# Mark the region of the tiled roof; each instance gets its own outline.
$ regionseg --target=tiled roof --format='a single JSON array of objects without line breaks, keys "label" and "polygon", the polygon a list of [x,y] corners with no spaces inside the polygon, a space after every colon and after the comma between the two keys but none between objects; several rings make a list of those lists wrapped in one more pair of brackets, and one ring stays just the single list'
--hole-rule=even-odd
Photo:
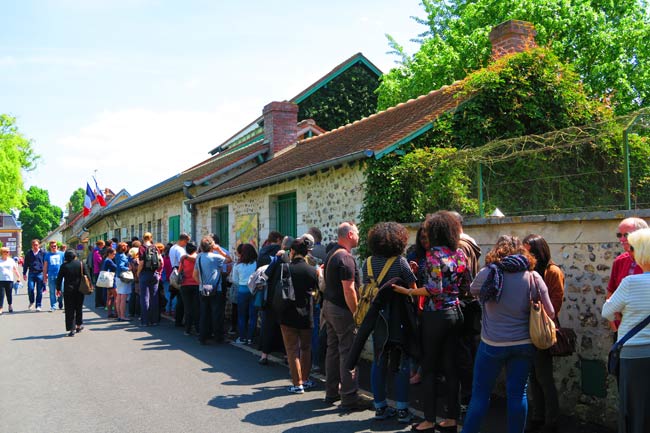
[{"label": "tiled roof", "polygon": [[91,215],[87,224],[92,225],[96,220],[110,214],[134,207],[182,190],[185,181],[192,181],[203,178],[219,171],[246,158],[247,156],[266,151],[268,146],[266,145],[257,144],[225,152],[212,157],[135,195],[134,195],[110,208],[105,208],[100,212],[95,215]]},{"label": "tiled roof", "polygon": [[278,154],[270,160],[235,178],[208,191],[191,201],[198,202],[228,195],[312,172],[347,161],[357,160],[374,155],[378,157],[383,153],[389,151],[410,140],[431,127],[434,120],[443,113],[453,110],[466,99],[457,96],[458,82],[451,86],[447,86],[350,124],[311,138],[300,141],[293,147]]},{"label": "tiled roof", "polygon": [[[362,63],[379,76],[383,73],[361,53],[357,53],[341,63],[311,85],[289,100],[290,101],[298,104],[342,73],[351,67],[358,63]],[[248,135],[255,131],[255,136],[264,130],[257,125],[263,120],[263,116],[260,116],[251,122],[221,144],[209,152],[213,153],[222,148],[225,148],[243,139]],[[248,141],[247,137],[244,141]]]}]

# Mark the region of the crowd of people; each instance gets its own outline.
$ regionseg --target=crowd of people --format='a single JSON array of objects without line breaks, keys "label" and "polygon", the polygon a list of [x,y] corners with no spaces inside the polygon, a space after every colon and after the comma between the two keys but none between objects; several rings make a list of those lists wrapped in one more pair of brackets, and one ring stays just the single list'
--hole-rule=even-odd
[{"label": "crowd of people", "polygon": [[[268,364],[268,355],[275,351],[285,352],[291,380],[290,393],[301,394],[315,385],[309,374],[324,361],[325,401],[348,410],[374,409],[376,421],[396,417],[400,423],[411,423],[414,417],[409,407],[411,386],[421,387],[424,418],[410,427],[417,432],[457,432],[460,424],[464,433],[478,432],[489,408],[490,396],[501,371],[505,369],[508,432],[558,432],[560,410],[550,350],[534,347],[529,331],[531,300],[540,302],[549,318],[557,321],[564,295],[564,273],[552,259],[548,242],[537,233],[521,238],[503,234],[485,256],[483,268],[478,264],[482,253],[476,241],[463,231],[463,218],[456,212],[441,211],[428,215],[417,232],[415,244],[408,247],[408,229],[395,222],[378,223],[369,231],[366,242],[370,256],[359,266],[352,252],[358,245],[360,235],[354,222],[343,222],[338,228],[336,241],[323,245],[321,232],[315,227],[296,239],[272,231],[258,251],[252,243],[240,243],[233,257],[220,246],[217,235],[204,236],[197,245],[183,232],[175,244],[155,244],[150,232],[128,242],[99,240],[82,263],[74,251],[59,252],[54,241],[46,254],[35,239],[25,258],[23,277],[28,283],[30,308],[41,309],[41,295],[46,284],[50,289],[50,310],[66,307],[66,329],[70,336],[83,330],[81,280],[86,272],[96,284],[103,272],[113,275],[112,286],[95,289],[95,307],[107,309],[108,316],[122,322],[139,316],[141,326],[158,326],[162,314],[170,315],[187,336],[196,335],[202,345],[211,339],[220,344],[230,333],[236,344],[257,344],[261,352],[260,365]],[[647,404],[650,384],[645,372],[650,365],[650,329],[638,325],[649,314],[650,230],[643,219],[628,218],[621,222],[617,236],[625,250],[614,262],[603,317],[610,319],[618,340],[625,338],[618,381],[620,394],[620,432],[650,432]],[[6,295],[11,312],[11,283],[21,277],[17,266],[3,247],[0,262],[0,313]],[[359,393],[358,363],[365,344],[372,334],[371,401]],[[360,308],[361,292],[374,281],[378,289],[367,309]],[[392,379],[395,408],[388,405],[387,382]],[[444,396],[445,406],[438,408],[438,398]],[[226,323],[226,308],[230,304],[230,320]]]}]

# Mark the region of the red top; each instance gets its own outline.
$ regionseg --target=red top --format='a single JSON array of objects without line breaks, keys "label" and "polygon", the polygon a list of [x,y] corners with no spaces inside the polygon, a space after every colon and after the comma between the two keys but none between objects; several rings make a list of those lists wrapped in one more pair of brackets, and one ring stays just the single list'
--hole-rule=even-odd
[{"label": "red top", "polygon": [[613,263],[611,274],[607,289],[608,294],[615,292],[623,278],[630,275],[641,274],[643,273],[643,269],[637,264],[628,252],[624,252],[615,259]]},{"label": "red top", "polygon": [[184,277],[181,286],[198,286],[199,282],[194,279],[193,274],[194,268],[195,266],[196,256],[185,255],[181,259],[179,268],[183,270]]}]

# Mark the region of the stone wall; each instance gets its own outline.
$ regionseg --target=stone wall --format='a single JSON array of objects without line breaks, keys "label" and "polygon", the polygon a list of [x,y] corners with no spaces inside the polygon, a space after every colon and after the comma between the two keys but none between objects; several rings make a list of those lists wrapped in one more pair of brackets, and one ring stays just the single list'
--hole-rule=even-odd
[{"label": "stone wall", "polygon": [[275,230],[274,221],[273,197],[295,191],[297,207],[297,231],[298,235],[306,232],[309,227],[314,226],[319,227],[324,235],[323,243],[335,240],[337,226],[344,220],[358,220],[363,199],[365,178],[357,163],[330,169],[310,175],[245,192],[197,204],[197,236],[209,233],[213,230],[211,226],[211,209],[219,207],[228,206],[229,213],[230,233],[229,245],[234,248],[237,242],[233,228],[237,216],[257,213],[259,218],[259,241],[263,242],[270,231]]},{"label": "stone wall", "polygon": [[[594,422],[611,426],[617,421],[618,394],[615,380],[606,373],[605,362],[614,337],[601,313],[613,260],[623,250],[615,235],[619,221],[628,216],[638,216],[650,221],[650,210],[632,212],[613,212],[504,218],[473,219],[465,221],[465,231],[475,239],[482,249],[484,257],[500,234],[511,234],[522,238],[531,233],[542,235],[550,246],[553,259],[565,272],[565,291],[564,302],[559,317],[562,326],[573,328],[578,336],[577,353],[570,357],[554,359],[555,378],[563,412]],[[409,226],[413,242],[418,225],[414,224]]]}]

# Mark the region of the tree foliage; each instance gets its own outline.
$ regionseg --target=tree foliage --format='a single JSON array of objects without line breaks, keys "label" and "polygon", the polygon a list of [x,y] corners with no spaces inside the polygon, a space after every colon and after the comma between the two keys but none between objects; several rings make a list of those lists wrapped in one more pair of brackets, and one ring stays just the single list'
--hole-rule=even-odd
[{"label": "tree foliage", "polygon": [[38,157],[33,151],[30,141],[20,133],[15,123],[15,119],[5,114],[0,114],[0,212],[7,213],[22,206],[24,197],[23,171],[34,169]]},{"label": "tree foliage", "polygon": [[22,247],[24,252],[30,248],[32,239],[41,239],[60,224],[62,216],[62,210],[57,206],[51,204],[48,191],[34,186],[32,186],[27,190],[26,197],[26,206],[21,209],[19,218],[22,224]]},{"label": "tree foliage", "polygon": [[365,65],[358,63],[351,67],[299,104],[298,120],[315,119],[317,125],[326,130],[331,130],[353,122],[376,112],[377,104],[376,90],[379,85],[379,77]]},{"label": "tree foliage", "polygon": [[68,209],[69,215],[73,215],[81,211],[83,208],[85,197],[85,189],[79,188],[73,192],[69,199],[68,205]]},{"label": "tree foliage", "polygon": [[399,66],[383,77],[379,90],[379,108],[383,109],[464,78],[469,73],[486,66],[491,60],[491,46],[488,35],[493,27],[510,19],[524,20],[533,23],[537,31],[536,40],[539,46],[549,47],[563,61],[572,64],[583,81],[587,95],[612,103],[617,113],[626,113],[648,105],[650,93],[650,15],[646,0],[627,0],[607,1],[577,0],[570,1],[558,0],[421,0],[427,18],[417,20],[429,29],[421,35],[421,46],[418,52],[409,57],[395,40],[389,37],[389,44],[400,59]]}]

